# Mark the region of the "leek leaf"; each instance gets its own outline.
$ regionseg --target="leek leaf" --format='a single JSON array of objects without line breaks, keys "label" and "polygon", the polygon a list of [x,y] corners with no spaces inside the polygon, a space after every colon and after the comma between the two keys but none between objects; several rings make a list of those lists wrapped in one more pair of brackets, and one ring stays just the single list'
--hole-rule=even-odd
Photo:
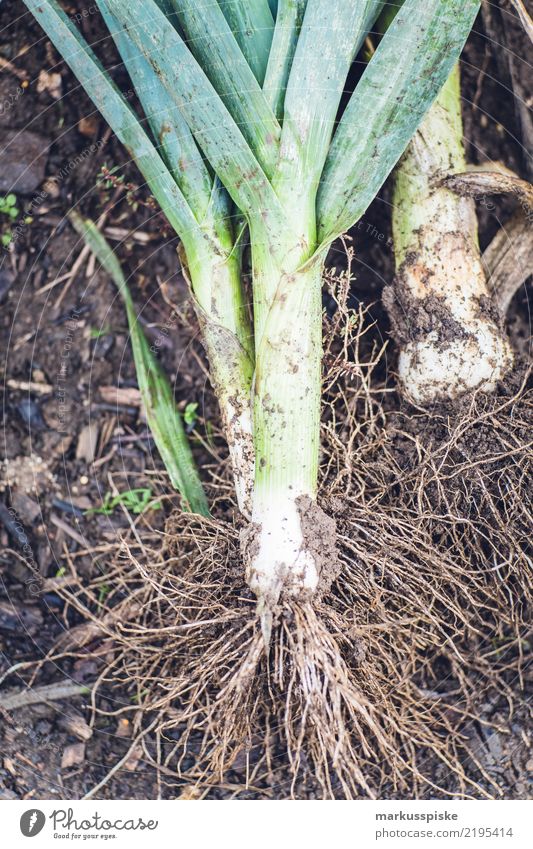
[{"label": "leek leaf", "polygon": [[267,0],[219,0],[219,4],[247,62],[260,85],[263,86],[271,46],[274,28],[274,20]]},{"label": "leek leaf", "polygon": [[284,112],[283,107],[287,84],[299,35],[307,0],[280,0],[276,20],[274,32],[263,89],[266,97],[277,117],[281,120]]},{"label": "leek leaf", "polygon": [[[204,153],[241,211],[249,217],[261,214],[261,210],[268,210],[275,216],[279,206],[276,196],[265,174],[237,124],[203,71],[183,41],[153,0],[107,0],[118,22],[123,26],[159,76],[163,84],[176,103]],[[273,138],[272,143],[277,146],[277,141]]]},{"label": "leek leaf", "polygon": [[127,35],[110,12],[107,0],[97,0],[97,4],[129,74],[148,120],[155,140],[160,146],[159,151],[180,188],[195,213],[198,220],[202,219],[210,203],[213,180],[186,122],[170,97],[150,64]]},{"label": "leek leaf", "polygon": [[113,82],[77,29],[55,0],[24,0],[25,4],[40,24],[54,45],[70,67],[91,99],[135,161],[170,223],[182,238],[197,231],[198,225],[194,215],[186,200],[149,137],[140,124],[138,117]]},{"label": "leek leaf", "polygon": [[382,8],[382,0],[363,0],[355,3],[351,0],[337,0],[332,4],[319,0],[307,0],[305,12],[288,81],[284,105],[284,116],[280,156],[280,190],[297,191],[307,199],[310,191],[315,195],[328,151],[340,102],[353,58]]},{"label": "leek leaf", "polygon": [[345,232],[361,217],[396,163],[449,75],[467,38],[480,5],[480,0],[405,0],[370,61],[347,106],[332,142],[325,166],[317,202],[320,240],[325,243]]},{"label": "leek leaf", "polygon": [[278,122],[262,91],[261,87],[246,60],[231,29],[218,4],[212,0],[172,0],[179,21],[187,39],[187,47],[195,58],[239,127],[265,173],[270,177],[277,159],[280,130]]},{"label": "leek leaf", "polygon": [[181,494],[191,511],[205,516],[209,515],[208,504],[170,384],[158,361],[153,354],[138,319],[133,300],[120,265],[109,244],[91,220],[82,218],[77,212],[71,210],[69,218],[75,229],[83,238],[102,266],[112,278],[125,304],[139,388],[146,414],[147,421],[157,447],[173,485]]}]

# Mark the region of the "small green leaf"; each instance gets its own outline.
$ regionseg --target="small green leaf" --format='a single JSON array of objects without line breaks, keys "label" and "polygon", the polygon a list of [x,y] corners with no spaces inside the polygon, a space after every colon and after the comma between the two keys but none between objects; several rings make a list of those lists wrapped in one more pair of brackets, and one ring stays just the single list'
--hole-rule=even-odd
[{"label": "small green leaf", "polygon": [[141,515],[146,509],[155,510],[161,509],[160,502],[152,502],[153,496],[151,489],[147,488],[138,488],[125,491],[114,496],[109,492],[106,493],[101,507],[95,508],[86,511],[86,515],[95,514],[111,515],[117,507],[123,506],[130,512],[137,515]]},{"label": "small green leaf", "polygon": [[107,596],[111,590],[110,586],[106,584],[104,584],[100,589],[98,597],[98,600],[99,604],[102,604]]},{"label": "small green leaf", "polygon": [[90,338],[95,340],[100,338],[106,335],[110,332],[110,328],[107,324],[104,328],[90,328]]},{"label": "small green leaf", "polygon": [[184,421],[189,428],[194,428],[197,420],[196,412],[198,408],[198,403],[191,402],[186,405],[184,413]]}]

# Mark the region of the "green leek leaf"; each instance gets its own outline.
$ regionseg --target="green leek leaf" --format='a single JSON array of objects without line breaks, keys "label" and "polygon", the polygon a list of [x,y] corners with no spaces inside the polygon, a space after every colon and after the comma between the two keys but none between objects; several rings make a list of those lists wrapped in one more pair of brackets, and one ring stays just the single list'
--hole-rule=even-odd
[{"label": "green leek leaf", "polygon": [[280,0],[278,8],[273,38],[263,87],[266,98],[271,105],[278,119],[282,120],[284,111],[283,107],[285,98],[286,88],[296,48],[307,0]]},{"label": "green leek leaf", "polygon": [[[261,210],[268,210],[275,214],[278,205],[276,196],[262,168],[239,127],[222,101],[204,72],[178,34],[153,0],[107,0],[120,25],[124,27],[160,77],[163,84],[178,106],[201,148],[237,205],[249,217],[261,214]],[[272,143],[277,146],[277,141],[273,138]],[[30,0],[37,5],[39,0]]]},{"label": "green leek leaf", "polygon": [[198,224],[190,207],[149,137],[140,124],[138,117],[117,88],[73,23],[55,0],[24,0],[25,4],[35,17],[72,70],[105,119],[132,156],[169,221],[182,238],[198,230]]},{"label": "green leek leaf", "polygon": [[318,198],[319,238],[324,244],[347,231],[362,215],[402,154],[421,121],[449,75],[467,38],[480,5],[480,0],[405,0],[370,61],[348,104],[329,150]]},{"label": "green leek leaf", "polygon": [[75,229],[83,238],[102,266],[112,278],[125,304],[139,388],[146,414],[147,421],[164,464],[173,485],[181,494],[190,510],[204,516],[209,516],[208,505],[179,411],[176,406],[171,386],[159,363],[153,354],[138,319],[132,297],[120,265],[110,246],[92,221],[81,217],[77,212],[71,210],[69,218]]},{"label": "green leek leaf", "polygon": [[306,201],[311,195],[314,200],[330,144],[339,105],[352,61],[383,5],[382,0],[338,0],[334,3],[328,3],[323,0],[308,0],[288,81],[284,105],[284,116],[280,155],[280,192],[298,192]]},{"label": "green leek leaf", "polygon": [[219,0],[219,4],[247,62],[260,85],[263,85],[272,42],[274,27],[274,20],[267,0]]},{"label": "green leek leaf", "polygon": [[107,0],[97,0],[97,4],[104,20],[115,42],[144,110],[160,152],[168,167],[199,221],[204,217],[210,202],[213,180],[186,122],[170,97],[150,64],[111,14]]},{"label": "green leek leaf", "polygon": [[218,4],[212,0],[172,0],[179,21],[186,35],[188,49],[196,59],[240,129],[265,173],[270,177],[277,159],[280,128],[275,116],[262,91],[261,87],[246,60],[231,29]]}]

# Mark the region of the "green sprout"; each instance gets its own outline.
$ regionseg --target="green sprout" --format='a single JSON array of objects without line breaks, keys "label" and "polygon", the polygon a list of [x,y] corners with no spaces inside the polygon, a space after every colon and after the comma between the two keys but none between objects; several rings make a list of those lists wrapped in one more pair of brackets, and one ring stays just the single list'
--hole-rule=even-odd
[{"label": "green sprout", "polygon": [[105,599],[110,592],[112,587],[108,586],[110,585],[104,584],[100,589],[98,597],[98,601],[100,605],[102,605]]},{"label": "green sprout", "polygon": [[109,325],[104,326],[106,327],[100,328],[90,328],[90,337],[92,340],[96,340],[110,333],[111,329]]},{"label": "green sprout", "polygon": [[195,426],[198,418],[196,414],[198,409],[199,403],[191,402],[186,405],[183,416],[185,424],[192,430]]},{"label": "green sprout", "polygon": [[11,219],[15,219],[19,216],[20,211],[17,206],[17,198],[15,194],[9,192],[9,194],[0,198],[0,213],[7,216]]},{"label": "green sprout", "polygon": [[136,488],[114,495],[108,491],[105,495],[101,507],[96,508],[92,508],[85,513],[88,514],[98,514],[111,515],[117,507],[123,505],[130,512],[137,515],[141,514],[148,509],[153,510],[161,509],[160,502],[151,503],[153,496],[152,490],[148,488]]},{"label": "green sprout", "polygon": [[[0,196],[0,214],[8,219],[8,221],[4,223],[13,222],[19,216],[20,211],[17,205],[17,198],[14,193],[10,193],[4,196]],[[11,232],[0,227],[1,230],[0,235],[0,242],[4,247],[8,247],[11,242],[13,237]]]},{"label": "green sprout", "polygon": [[96,185],[108,190],[124,183],[125,179],[125,175],[116,175],[119,170],[119,166],[113,166],[111,169],[107,164],[103,164],[96,178]]}]

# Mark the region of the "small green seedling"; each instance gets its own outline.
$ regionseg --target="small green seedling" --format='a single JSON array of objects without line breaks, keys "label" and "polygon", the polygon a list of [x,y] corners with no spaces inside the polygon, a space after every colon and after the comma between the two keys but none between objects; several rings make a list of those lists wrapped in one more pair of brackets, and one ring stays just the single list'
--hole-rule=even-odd
[{"label": "small green seedling", "polygon": [[96,340],[110,333],[111,329],[107,324],[104,328],[90,328],[90,337],[92,340]]},{"label": "small green seedling", "polygon": [[[20,211],[17,205],[17,198],[14,193],[10,193],[4,196],[0,196],[0,214],[8,218],[9,221],[13,221],[19,216]],[[12,234],[8,229],[0,233],[0,242],[4,247],[8,247],[12,240]]]},{"label": "small green seedling", "polygon": [[110,586],[106,584],[104,584],[100,589],[98,599],[99,604],[102,605],[105,599],[111,590]]},{"label": "small green seedling", "polygon": [[183,416],[184,421],[188,428],[193,429],[195,426],[198,418],[196,414],[198,409],[198,403],[191,402],[186,405]]},{"label": "small green seedling", "polygon": [[130,697],[130,702],[135,704],[140,702],[141,698],[143,698],[149,694],[149,690],[148,689],[144,689],[140,691],[141,692],[135,694]]},{"label": "small green seedling", "polygon": [[17,206],[17,198],[15,194],[11,193],[5,196],[0,196],[0,213],[12,219],[16,219],[19,215],[20,211]]},{"label": "small green seedling", "polygon": [[130,512],[137,515],[142,514],[146,509],[155,510],[161,509],[160,501],[151,503],[153,497],[152,490],[148,488],[133,489],[114,495],[109,492],[106,493],[101,507],[89,509],[86,514],[98,514],[111,515],[118,506],[123,505]]},{"label": "small green seedling", "polygon": [[111,168],[104,164],[101,168],[97,176],[96,183],[97,187],[103,188],[106,192],[113,188],[124,190],[127,203],[135,212],[140,205],[153,209],[157,208],[155,199],[150,195],[145,201],[138,196],[139,186],[132,182],[127,182],[124,174],[119,173],[119,166],[115,166]]},{"label": "small green seedling", "polygon": [[100,186],[106,190],[122,185],[125,181],[125,176],[116,173],[119,171],[119,166],[114,166],[110,168],[107,164],[103,164],[96,178],[96,185]]}]

